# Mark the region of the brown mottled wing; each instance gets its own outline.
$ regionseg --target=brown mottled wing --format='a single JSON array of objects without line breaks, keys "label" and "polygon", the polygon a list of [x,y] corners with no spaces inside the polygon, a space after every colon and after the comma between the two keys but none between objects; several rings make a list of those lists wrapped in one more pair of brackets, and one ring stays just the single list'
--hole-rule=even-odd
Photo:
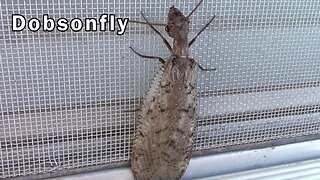
[{"label": "brown mottled wing", "polygon": [[[137,125],[135,138],[133,147],[132,162],[132,167],[134,175],[137,180],[150,180],[157,179],[162,180],[179,179],[185,171],[189,162],[194,140],[196,101],[196,92],[195,88],[196,84],[194,68],[195,64],[193,60],[187,59],[175,59],[174,64],[171,58],[166,62],[161,70],[164,73],[158,73],[155,79],[160,81],[154,81],[151,86],[143,105]],[[162,77],[158,76],[162,74]]]}]

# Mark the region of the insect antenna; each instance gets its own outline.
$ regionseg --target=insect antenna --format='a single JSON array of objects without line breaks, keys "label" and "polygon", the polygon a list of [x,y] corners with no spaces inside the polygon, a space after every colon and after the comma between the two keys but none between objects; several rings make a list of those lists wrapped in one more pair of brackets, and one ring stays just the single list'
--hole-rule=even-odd
[{"label": "insect antenna", "polygon": [[197,9],[201,4],[203,1],[204,0],[200,0],[196,6],[189,14],[186,18],[189,18]]},{"label": "insect antenna", "polygon": [[210,20],[197,34],[189,43],[188,46],[189,47],[194,43],[199,35],[208,27],[215,17],[215,14]]},{"label": "insect antenna", "polygon": [[[148,25],[148,23],[146,22],[139,21],[133,20],[129,20],[129,22],[134,23]],[[166,24],[160,23],[149,23],[152,24],[154,26],[166,26]]]}]

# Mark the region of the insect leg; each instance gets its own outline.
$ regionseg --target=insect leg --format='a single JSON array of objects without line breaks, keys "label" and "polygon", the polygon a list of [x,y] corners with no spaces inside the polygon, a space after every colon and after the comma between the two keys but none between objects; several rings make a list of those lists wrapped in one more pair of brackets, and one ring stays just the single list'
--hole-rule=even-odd
[{"label": "insect leg", "polygon": [[172,49],[169,43],[168,42],[158,30],[147,20],[142,12],[141,13],[141,14],[143,18],[150,27],[160,36],[165,44],[169,50],[171,54],[174,54]]},{"label": "insect leg", "polygon": [[191,11],[187,17],[188,18],[193,14],[203,1],[204,0],[200,0],[194,9]]},{"label": "insect leg", "polygon": [[188,47],[189,47],[194,43],[197,38],[209,25],[213,20],[215,18],[215,14],[210,20],[197,34],[189,43]]},{"label": "insect leg", "polygon": [[165,62],[166,61],[162,58],[157,56],[153,56],[143,55],[134,50],[131,46],[129,48],[136,54],[141,57],[143,58],[154,59],[158,59],[163,65]]},{"label": "insect leg", "polygon": [[215,68],[211,68],[207,69],[202,67],[197,61],[193,59],[195,63],[196,63],[200,70],[205,71],[214,71],[217,69]]},{"label": "insect leg", "polygon": [[216,69],[217,68],[212,68],[208,69],[204,68],[199,64],[197,62],[197,66],[203,71],[215,71]]}]

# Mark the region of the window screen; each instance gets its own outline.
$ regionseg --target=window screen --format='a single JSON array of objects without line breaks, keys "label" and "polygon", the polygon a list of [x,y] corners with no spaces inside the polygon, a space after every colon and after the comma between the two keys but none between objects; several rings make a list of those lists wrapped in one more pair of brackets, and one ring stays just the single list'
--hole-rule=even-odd
[{"label": "window screen", "polygon": [[[75,169],[92,168],[129,161],[137,113],[126,111],[139,108],[150,81],[161,65],[156,61],[142,59],[129,50],[130,45],[143,54],[156,55],[166,58],[170,55],[158,35],[145,25],[129,23],[125,33],[121,36],[112,31],[100,32],[72,31],[60,32],[56,29],[51,32],[23,30],[18,32],[12,32],[12,14],[22,14],[26,19],[37,18],[42,20],[45,13],[55,20],[62,18],[99,18],[101,14],[113,14],[117,17],[141,20],[140,11],[144,12],[146,17],[152,22],[165,23],[168,9],[174,4],[187,15],[198,1],[168,0],[151,1],[143,0],[98,1],[88,0],[69,1],[63,0],[1,0],[0,5],[0,164],[0,177],[4,178],[53,173],[64,173]],[[227,0],[205,1],[191,18],[190,38],[194,36],[212,16],[216,14],[216,18],[191,48],[189,53],[205,68],[215,67],[217,71],[209,72],[197,71],[198,93],[198,111],[196,141],[193,151],[218,150],[224,152],[231,148],[245,148],[251,145],[281,141],[288,142],[292,138],[318,136],[320,131],[320,50],[320,2],[315,0]],[[158,27],[160,31],[168,39],[163,27]]]}]

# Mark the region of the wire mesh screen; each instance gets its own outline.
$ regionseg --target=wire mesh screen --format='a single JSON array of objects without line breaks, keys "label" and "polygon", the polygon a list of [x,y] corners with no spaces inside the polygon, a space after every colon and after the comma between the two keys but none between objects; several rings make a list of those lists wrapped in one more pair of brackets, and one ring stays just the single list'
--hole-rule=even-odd
[{"label": "wire mesh screen", "polygon": [[[49,32],[24,30],[19,32],[12,32],[12,14],[23,14],[26,19],[35,18],[42,19],[45,13],[55,20],[62,18],[96,18],[106,13],[137,20],[141,20],[139,12],[143,11],[148,19],[153,22],[165,22],[168,8],[174,4],[187,15],[198,1],[166,0],[155,1],[139,0],[104,1],[82,0],[76,1],[56,0],[52,1],[44,0],[2,0],[0,12],[0,97],[0,116],[0,177],[3,178],[45,173],[128,161],[130,157],[136,113],[124,111],[138,108],[150,81],[161,65],[157,62],[142,59],[130,52],[129,46],[133,46],[141,53],[166,57],[170,56],[160,38],[145,25],[130,23],[124,35],[119,36],[113,31],[101,32],[72,31],[60,32],[56,30]],[[320,2],[316,0],[277,0],[271,1],[261,0],[228,0],[205,1],[191,18],[190,38],[194,36],[213,15],[217,17],[191,48],[189,53],[204,67],[214,67],[218,70],[212,72],[197,72],[199,99],[197,136],[194,150],[224,148],[319,134],[320,110],[320,51]],[[166,34],[163,27],[158,27],[162,34]]]}]

